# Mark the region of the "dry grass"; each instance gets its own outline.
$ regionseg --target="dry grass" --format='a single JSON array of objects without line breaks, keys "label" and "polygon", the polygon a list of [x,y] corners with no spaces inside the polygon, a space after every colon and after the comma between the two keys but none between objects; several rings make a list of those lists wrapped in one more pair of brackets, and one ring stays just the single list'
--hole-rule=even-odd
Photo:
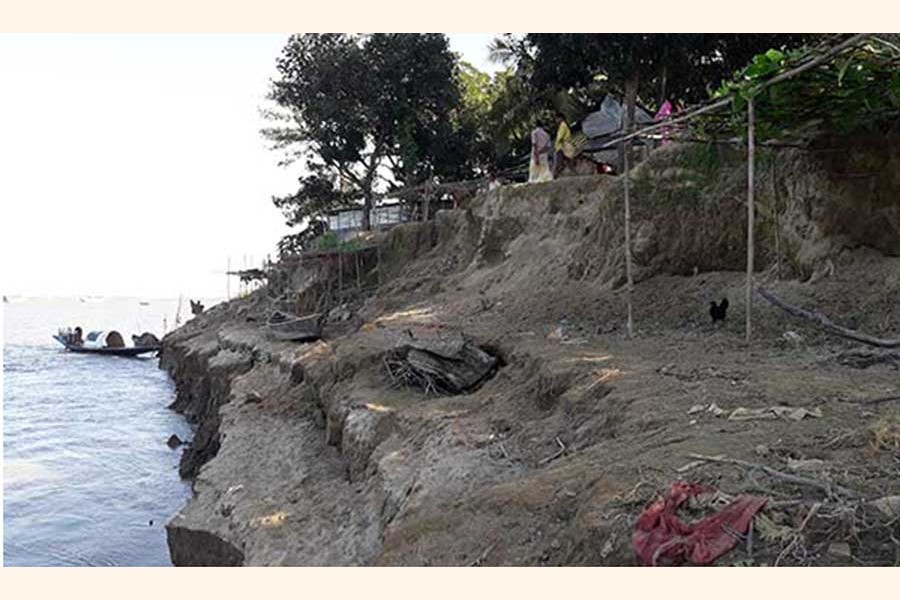
[{"label": "dry grass", "polygon": [[895,411],[884,416],[871,426],[870,431],[872,438],[872,445],[879,450],[900,450],[900,411]]}]

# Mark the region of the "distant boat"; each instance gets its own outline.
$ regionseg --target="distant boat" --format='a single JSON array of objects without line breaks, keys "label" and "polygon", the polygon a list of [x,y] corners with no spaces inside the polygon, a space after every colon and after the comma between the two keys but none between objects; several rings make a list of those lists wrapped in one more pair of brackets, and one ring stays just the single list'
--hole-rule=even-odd
[{"label": "distant boat", "polygon": [[150,304],[150,302],[146,301],[141,301],[140,300],[139,305],[144,306],[149,306]]},{"label": "distant boat", "polygon": [[62,331],[52,337],[60,343],[69,351],[77,353],[84,353],[130,357],[134,357],[144,354],[158,352],[162,347],[158,344],[146,345],[126,346],[123,337],[116,331],[98,331],[90,332],[81,344],[74,343],[70,334]]}]

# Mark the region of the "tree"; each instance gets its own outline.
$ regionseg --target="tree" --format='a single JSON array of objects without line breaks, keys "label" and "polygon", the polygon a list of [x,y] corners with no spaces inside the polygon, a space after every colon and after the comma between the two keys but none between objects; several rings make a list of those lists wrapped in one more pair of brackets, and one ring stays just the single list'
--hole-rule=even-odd
[{"label": "tree", "polygon": [[728,78],[756,55],[769,49],[798,46],[817,38],[807,34],[527,34],[524,39],[526,50],[519,46],[517,62],[532,72],[531,81],[537,88],[582,88],[590,85],[598,75],[604,76],[618,89],[625,89],[629,82],[638,87],[637,93],[650,104],[659,105],[667,96],[690,102],[697,102],[708,98],[710,89],[716,88],[721,80]]},{"label": "tree", "polygon": [[514,166],[517,160],[528,153],[531,126],[541,108],[541,103],[530,96],[521,78],[510,69],[502,70],[491,76],[476,69],[468,63],[461,62],[459,72],[459,81],[462,99],[458,127],[462,147],[466,148],[472,171],[481,174],[491,169],[502,169]]},{"label": "tree", "polygon": [[[262,133],[287,155],[284,165],[301,159],[308,174],[301,178],[299,190],[290,196],[273,200],[286,214],[290,225],[302,225],[331,207],[362,202],[364,227],[370,229],[370,214],[378,191],[457,173],[466,152],[448,152],[447,145],[453,137],[452,113],[459,105],[455,58],[442,34],[297,34],[290,37],[277,63],[278,76],[272,83],[270,98],[279,108],[266,114],[274,123]],[[338,181],[342,189],[333,189]]]}]

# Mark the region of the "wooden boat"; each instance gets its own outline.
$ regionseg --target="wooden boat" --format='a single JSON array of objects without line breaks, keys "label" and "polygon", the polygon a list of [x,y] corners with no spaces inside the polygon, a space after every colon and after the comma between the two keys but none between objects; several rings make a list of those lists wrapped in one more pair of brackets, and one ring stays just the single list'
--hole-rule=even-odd
[{"label": "wooden boat", "polygon": [[73,334],[61,331],[52,337],[61,344],[69,351],[77,353],[83,353],[129,357],[134,357],[144,354],[155,353],[161,350],[161,344],[125,346],[122,335],[115,331],[104,332],[100,331],[90,332],[82,343],[75,343]]},{"label": "wooden boat", "polygon": [[283,341],[312,341],[320,338],[325,317],[325,313],[314,313],[300,317],[293,316],[276,310],[270,316],[267,322],[267,327],[273,338]]}]

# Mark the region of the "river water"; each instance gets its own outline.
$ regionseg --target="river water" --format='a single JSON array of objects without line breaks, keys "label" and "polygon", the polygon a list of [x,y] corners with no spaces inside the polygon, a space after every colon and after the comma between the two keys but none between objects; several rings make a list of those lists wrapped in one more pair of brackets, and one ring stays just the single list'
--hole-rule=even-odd
[{"label": "river water", "polygon": [[[58,327],[81,325],[85,331],[117,329],[130,345],[130,334],[150,331],[161,337],[164,316],[172,325],[178,301],[154,300],[143,306],[138,299],[15,299],[4,305],[3,392],[3,563],[7,566],[120,565],[141,566],[170,565],[164,525],[190,497],[190,486],[179,479],[177,469],[180,450],[171,450],[165,442],[172,433],[184,439],[192,434],[183,418],[165,407],[175,398],[173,385],[155,358],[132,359],[66,353],[51,337]],[[189,312],[186,299],[183,314]]]}]

